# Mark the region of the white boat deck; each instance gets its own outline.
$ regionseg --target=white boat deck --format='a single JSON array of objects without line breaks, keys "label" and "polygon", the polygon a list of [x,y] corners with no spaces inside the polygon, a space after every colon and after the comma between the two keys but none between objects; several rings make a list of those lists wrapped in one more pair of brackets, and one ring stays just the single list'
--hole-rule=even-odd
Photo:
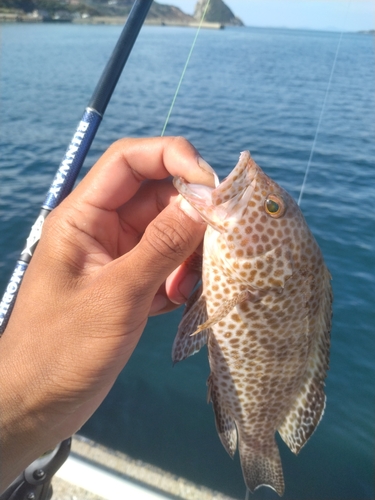
[{"label": "white boat deck", "polygon": [[74,436],[72,444],[72,450],[68,459],[57,473],[52,483],[54,491],[53,500],[167,500],[235,500],[220,493],[200,486],[156,467],[134,459],[122,453],[104,447],[94,442],[80,436]]}]

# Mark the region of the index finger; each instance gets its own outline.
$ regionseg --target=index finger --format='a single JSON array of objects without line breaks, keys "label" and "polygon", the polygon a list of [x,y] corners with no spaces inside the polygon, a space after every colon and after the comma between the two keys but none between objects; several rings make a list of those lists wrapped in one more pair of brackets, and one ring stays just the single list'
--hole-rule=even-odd
[{"label": "index finger", "polygon": [[144,179],[162,179],[171,175],[176,176],[181,176],[190,183],[196,183],[214,186],[214,177],[213,170],[200,156],[197,150],[185,139],[181,137],[157,137],[159,138],[136,139],[131,138],[119,140],[107,150],[75,190],[71,196],[75,201],[84,202],[103,210],[116,210],[132,197],[138,189]]}]

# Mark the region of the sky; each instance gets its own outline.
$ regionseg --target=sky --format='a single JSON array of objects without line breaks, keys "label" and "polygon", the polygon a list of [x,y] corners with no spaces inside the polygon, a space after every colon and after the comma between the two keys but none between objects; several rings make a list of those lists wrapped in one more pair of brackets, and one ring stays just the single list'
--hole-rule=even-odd
[{"label": "sky", "polygon": [[[375,29],[375,0],[224,0],[236,16],[240,17],[246,25],[260,27],[279,27],[326,30],[355,31]],[[161,3],[175,5],[188,14],[193,14],[197,0],[157,0]]]}]

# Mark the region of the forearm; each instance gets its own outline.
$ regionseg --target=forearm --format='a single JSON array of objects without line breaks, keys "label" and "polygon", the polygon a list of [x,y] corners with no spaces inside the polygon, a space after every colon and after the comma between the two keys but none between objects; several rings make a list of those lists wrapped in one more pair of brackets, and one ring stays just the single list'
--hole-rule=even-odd
[{"label": "forearm", "polygon": [[194,252],[202,241],[205,225],[199,214],[184,207],[169,181],[161,181],[170,175],[183,176],[192,182],[214,184],[213,174],[192,146],[181,138],[158,138],[147,140],[126,139],[112,146],[75,190],[46,220],[41,239],[23,280],[12,315],[0,343],[0,489],[4,490],[30,463],[81,428],[102,402],[133,351],[141,335],[149,315],[173,310],[195,284],[184,261]]},{"label": "forearm", "polygon": [[0,378],[1,382],[0,397],[0,493],[33,461],[50,448],[55,447],[55,439],[46,419],[48,415],[42,407],[42,400],[39,396],[39,388],[33,382],[33,375],[28,379],[27,364],[21,352],[17,356],[9,355],[5,339],[0,339]]}]

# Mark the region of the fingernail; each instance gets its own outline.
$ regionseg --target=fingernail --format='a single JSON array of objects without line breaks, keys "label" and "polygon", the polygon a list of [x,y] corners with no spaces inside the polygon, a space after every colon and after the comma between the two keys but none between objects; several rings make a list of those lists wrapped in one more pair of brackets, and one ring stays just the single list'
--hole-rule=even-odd
[{"label": "fingernail", "polygon": [[163,295],[157,294],[154,298],[149,311],[149,314],[155,314],[160,311],[167,307],[168,303],[168,302],[167,298]]},{"label": "fingernail", "polygon": [[218,183],[219,185],[219,180],[213,168],[200,156],[198,156],[197,161],[200,168],[204,171],[210,174],[211,179],[210,180],[210,185],[217,187]]},{"label": "fingernail", "polygon": [[181,196],[183,195],[179,195],[178,198],[178,202],[181,210],[190,218],[196,222],[200,223],[204,223],[204,221],[199,213],[186,199]]},{"label": "fingernail", "polygon": [[205,171],[209,173],[214,174],[215,173],[212,167],[200,156],[199,155],[197,159],[199,167],[203,169]]}]

